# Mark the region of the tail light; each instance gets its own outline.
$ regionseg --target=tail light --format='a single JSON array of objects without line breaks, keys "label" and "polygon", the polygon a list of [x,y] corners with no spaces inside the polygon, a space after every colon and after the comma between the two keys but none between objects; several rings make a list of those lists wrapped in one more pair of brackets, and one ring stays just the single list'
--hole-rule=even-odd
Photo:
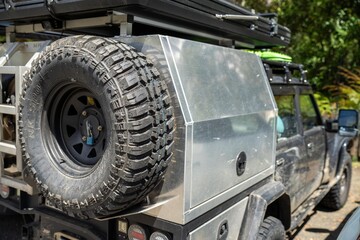
[{"label": "tail light", "polygon": [[147,234],[147,232],[145,228],[141,226],[136,224],[131,224],[128,230],[128,239],[131,240],[146,240],[148,239]]},{"label": "tail light", "polygon": [[157,231],[153,233],[152,233],[150,237],[150,240],[171,240],[171,238],[168,234]]},{"label": "tail light", "polygon": [[7,198],[9,197],[10,193],[10,188],[8,186],[1,184],[0,185],[0,193],[1,197],[6,199]]}]

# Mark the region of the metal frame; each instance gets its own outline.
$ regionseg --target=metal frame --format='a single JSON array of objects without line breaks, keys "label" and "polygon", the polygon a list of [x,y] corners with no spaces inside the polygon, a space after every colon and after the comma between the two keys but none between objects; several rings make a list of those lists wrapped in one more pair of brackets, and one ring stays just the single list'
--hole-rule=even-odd
[{"label": "metal frame", "polygon": [[11,26],[6,27],[6,42],[13,42],[16,33],[35,33],[51,31],[56,31],[60,32],[66,30],[71,30],[90,27],[114,26],[119,26],[120,30],[119,31],[120,36],[128,36],[132,34],[132,24],[133,20],[132,16],[120,13],[115,11],[110,14],[106,16],[87,18],[83,18],[71,20],[66,20],[62,22],[60,28],[53,28],[50,26],[45,26],[45,24],[38,23],[26,24]]},{"label": "metal frame", "polygon": [[[291,63],[285,62],[279,62],[266,60],[262,60],[264,65],[265,70],[269,80],[272,83],[281,83],[279,84],[288,83],[301,84],[305,85],[309,85],[306,74],[307,72],[302,64]],[[293,74],[295,71],[299,71],[300,75],[301,75],[300,78],[295,78],[294,79]],[[282,72],[276,74],[273,72],[273,68],[277,68],[278,72]],[[281,78],[281,81],[274,81],[275,76]]]},{"label": "metal frame", "polygon": [[[21,148],[18,128],[16,128],[16,141],[14,142],[5,141],[3,137],[3,114],[11,115],[15,116],[16,123],[20,122],[19,121],[18,109],[22,83],[22,77],[25,72],[30,69],[32,61],[37,58],[40,53],[51,41],[39,42],[33,42],[23,43],[15,42],[16,33],[30,33],[45,32],[47,31],[42,24],[35,23],[33,24],[29,24],[10,26],[6,27],[6,43],[7,45],[5,53],[0,58],[0,119],[1,123],[0,132],[0,183],[25,192],[31,195],[34,191],[33,187],[24,181],[24,164],[22,158]],[[127,15],[116,12],[112,12],[111,14],[101,17],[86,18],[64,21],[61,29],[55,29],[58,31],[81,28],[114,25],[118,25],[120,29],[119,32],[121,36],[127,36],[132,34],[132,17]],[[2,102],[2,74],[7,74],[14,75],[15,79],[15,105],[8,105]],[[19,177],[12,177],[6,174],[5,175],[4,162],[5,153],[16,156],[16,169]],[[16,58],[15,54],[19,51],[24,51],[32,54],[32,57],[25,63],[15,66],[8,65],[11,59]],[[16,59],[21,62],[25,59]]]},{"label": "metal frame", "polygon": [[[256,14],[243,8],[222,0],[195,0],[191,1],[173,0],[154,0],[150,1],[140,0],[127,1],[107,0],[76,0],[52,1],[23,1],[28,4],[19,4],[13,3],[8,5],[0,4],[0,25],[7,26],[9,24],[29,23],[46,25],[61,29],[64,22],[74,19],[87,18],[90,14],[93,16],[104,16],[110,11],[117,11],[137,17],[191,31],[192,33],[185,33],[195,36],[206,34],[215,35],[218,39],[223,37],[260,48],[283,45],[287,45],[290,41],[290,30],[283,26],[276,24],[275,14]],[[237,15],[237,19],[253,19],[256,21],[246,21],[223,18],[219,19],[215,15],[230,16]],[[174,34],[179,33],[174,29]]]},{"label": "metal frame", "polygon": [[[45,42],[19,43],[7,43],[8,47],[4,55],[0,57],[0,108],[0,119],[1,123],[0,132],[0,183],[20,190],[31,194],[34,192],[34,188],[24,181],[24,164],[22,158],[21,148],[18,128],[16,128],[16,142],[5,141],[3,138],[3,114],[11,115],[15,116],[16,123],[19,123],[19,116],[18,111],[22,82],[22,75],[31,67],[31,63],[50,42],[49,40]],[[2,74],[7,74],[14,75],[15,79],[15,105],[9,105],[2,102]],[[18,173],[20,173],[18,177],[13,177],[5,174],[4,167],[4,154],[16,155],[16,168]],[[19,51],[32,54],[31,59],[22,65],[16,66],[6,66],[12,59],[17,57],[15,54]]]}]

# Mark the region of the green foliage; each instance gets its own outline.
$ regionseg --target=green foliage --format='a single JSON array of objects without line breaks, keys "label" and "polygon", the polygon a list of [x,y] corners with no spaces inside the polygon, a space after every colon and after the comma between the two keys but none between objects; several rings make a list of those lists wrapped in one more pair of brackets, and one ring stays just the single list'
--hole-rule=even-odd
[{"label": "green foliage", "polygon": [[344,68],[340,68],[340,75],[344,77],[343,81],[335,85],[328,85],[323,88],[327,90],[331,93],[333,99],[338,103],[340,108],[347,108],[360,109],[360,67],[353,72],[352,72]]},{"label": "green foliage", "polygon": [[274,1],[268,0],[230,0],[230,1],[235,3],[246,8],[251,9],[252,9],[257,12],[261,13],[265,13],[272,12],[277,13],[280,6],[281,1],[279,0]]},{"label": "green foliage", "polygon": [[[292,37],[290,45],[282,51],[291,56],[295,62],[304,64],[308,70],[308,78],[316,85],[319,92],[318,97],[320,107],[324,114],[333,114],[334,108],[341,107],[351,107],[360,109],[359,82],[355,83],[350,72],[360,66],[360,0],[354,0],[338,1],[328,0],[237,0],[236,2],[243,6],[255,9],[260,12],[274,12],[278,14],[278,22],[292,30]],[[355,75],[359,76],[359,70],[356,70]]]},{"label": "green foliage", "polygon": [[329,84],[335,84],[342,81],[343,77],[338,74],[338,67],[342,66],[348,69],[353,69],[360,64],[360,50],[359,46],[360,32],[360,20],[359,12],[356,11],[360,4],[357,0],[351,0],[338,2],[331,0],[304,0],[302,1],[290,0],[281,1],[279,11],[279,21],[289,27],[292,31],[292,42],[287,51],[295,60],[306,65],[309,71],[309,76],[320,89]]},{"label": "green foliage", "polygon": [[339,1],[327,0],[304,0],[300,1],[296,0],[238,0],[237,3],[246,7],[255,9],[260,12],[273,12],[278,13],[279,23],[291,29],[292,33],[291,44],[285,49],[286,53],[293,57],[295,62],[300,62],[307,66],[309,73],[309,78],[321,88],[326,85],[336,83],[343,78],[337,74],[339,66],[349,69],[353,69],[360,65],[360,1],[356,0]]},{"label": "green foliage", "polygon": [[332,119],[335,117],[336,113],[336,106],[330,102],[329,98],[320,93],[315,93],[317,94],[314,94],[316,101],[319,107],[319,109],[324,119]]}]

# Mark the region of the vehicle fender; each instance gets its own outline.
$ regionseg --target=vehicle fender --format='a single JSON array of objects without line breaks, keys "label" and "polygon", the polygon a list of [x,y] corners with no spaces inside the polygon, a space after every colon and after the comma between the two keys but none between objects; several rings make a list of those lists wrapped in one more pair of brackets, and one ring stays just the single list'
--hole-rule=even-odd
[{"label": "vehicle fender", "polygon": [[351,144],[352,138],[350,137],[345,137],[341,136],[337,133],[328,133],[327,136],[327,142],[328,148],[327,152],[329,160],[330,177],[329,182],[330,186],[333,186],[337,181],[339,176],[342,172],[344,168],[345,164],[347,164],[351,161],[351,157],[349,153],[348,152],[349,144]]},{"label": "vehicle fender", "polygon": [[[245,214],[241,227],[238,239],[240,240],[245,239],[249,240],[257,238],[258,231],[266,214],[268,206],[274,202],[279,200],[284,202],[284,210],[285,214],[282,214],[284,219],[290,219],[290,201],[285,192],[285,187],[281,182],[275,181],[271,181],[260,188],[254,191],[250,194]],[[285,203],[288,202],[288,204]]]},{"label": "vehicle fender", "polygon": [[348,145],[352,139],[346,138],[342,143],[342,145],[339,151],[338,160],[338,164],[337,164],[335,177],[336,181],[334,182],[337,182],[341,175],[345,166],[350,163],[351,165],[351,157],[348,151]]}]

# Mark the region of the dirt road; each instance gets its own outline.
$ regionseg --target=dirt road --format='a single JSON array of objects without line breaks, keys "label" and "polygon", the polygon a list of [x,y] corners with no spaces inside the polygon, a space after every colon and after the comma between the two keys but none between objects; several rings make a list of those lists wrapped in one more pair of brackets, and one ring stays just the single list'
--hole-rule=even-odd
[{"label": "dirt road", "polygon": [[324,208],[317,207],[312,215],[308,217],[305,221],[296,231],[292,236],[292,239],[297,240],[335,240],[340,232],[346,221],[360,204],[360,164],[353,164],[353,169],[352,182],[351,186],[348,200],[344,207],[340,210],[331,212]]}]

